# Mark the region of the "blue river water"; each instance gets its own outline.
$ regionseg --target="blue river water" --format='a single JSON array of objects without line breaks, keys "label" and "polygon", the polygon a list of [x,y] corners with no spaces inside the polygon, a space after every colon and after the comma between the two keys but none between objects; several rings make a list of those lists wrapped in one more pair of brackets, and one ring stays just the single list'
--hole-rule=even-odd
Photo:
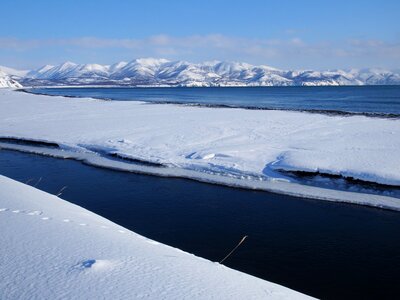
[{"label": "blue river water", "polygon": [[206,88],[186,88],[182,87],[166,88],[157,88],[95,87],[85,88],[81,87],[67,88],[42,88],[30,89],[31,92],[38,93],[76,97],[89,97],[125,101],[138,101],[215,106],[242,107],[253,109],[271,109],[302,110],[333,113],[349,113],[400,117],[400,86],[344,86],[330,87],[228,87]]},{"label": "blue river water", "polygon": [[265,192],[245,190],[207,184],[184,179],[166,178],[113,171],[84,165],[79,161],[59,159],[4,150],[0,150],[0,174],[28,183],[53,194],[57,193],[62,187],[67,186],[61,197],[66,200],[84,207],[142,235],[214,261],[220,261],[238,242],[244,235],[248,235],[247,241],[223,263],[228,266],[322,299],[397,299],[400,293],[400,213],[361,206],[299,198]]}]

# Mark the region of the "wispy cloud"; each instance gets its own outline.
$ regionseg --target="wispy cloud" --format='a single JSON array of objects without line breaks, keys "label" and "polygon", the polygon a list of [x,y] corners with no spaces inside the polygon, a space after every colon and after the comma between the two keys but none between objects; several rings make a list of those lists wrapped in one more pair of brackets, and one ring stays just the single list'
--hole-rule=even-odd
[{"label": "wispy cloud", "polygon": [[318,60],[324,62],[328,65],[341,64],[351,64],[351,62],[364,63],[372,62],[376,65],[380,63],[388,65],[392,62],[394,68],[400,67],[399,61],[400,55],[400,42],[388,42],[380,40],[371,40],[355,39],[338,42],[327,41],[310,43],[298,37],[293,36],[280,39],[264,39],[235,37],[218,34],[211,34],[207,35],[194,35],[182,37],[176,37],[168,35],[156,35],[141,39],[114,39],[91,37],[83,37],[67,39],[28,39],[0,38],[0,49],[9,49],[21,52],[44,48],[58,48],[89,49],[101,51],[116,49],[128,50],[132,57],[139,56],[161,56],[172,59],[183,59],[202,60],[213,59],[246,60],[250,62],[265,63],[280,65],[284,65],[284,62],[292,63],[299,61],[305,64]]}]

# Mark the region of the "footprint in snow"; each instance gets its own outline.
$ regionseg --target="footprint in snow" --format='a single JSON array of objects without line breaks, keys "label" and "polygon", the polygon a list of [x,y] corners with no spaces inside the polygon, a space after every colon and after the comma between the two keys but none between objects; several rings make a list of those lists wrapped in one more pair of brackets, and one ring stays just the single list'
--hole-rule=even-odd
[{"label": "footprint in snow", "polygon": [[35,216],[40,215],[43,213],[40,211],[33,211],[26,214],[28,215]]},{"label": "footprint in snow", "polygon": [[111,261],[105,260],[87,259],[80,262],[71,268],[74,270],[84,271],[86,272],[90,270],[91,271],[99,271],[105,269],[112,266],[113,264]]},{"label": "footprint in snow", "polygon": [[[44,213],[41,211],[35,210],[37,211],[31,211],[26,213],[27,215],[34,216],[42,215]],[[89,267],[97,261],[93,260],[87,260],[82,263],[85,267],[86,269],[89,265]],[[13,210],[10,212],[17,213],[24,213],[25,211],[16,209],[18,210]],[[49,217],[43,216],[45,217],[41,217],[41,220],[47,221],[52,219]],[[10,210],[7,208],[0,208],[0,212],[5,212]],[[69,219],[63,219],[62,222],[68,223],[73,222]],[[125,230],[118,230],[119,233],[124,234],[128,231]],[[156,245],[160,244],[159,243],[154,241],[149,241],[149,243]],[[104,229],[108,229],[110,227],[103,225],[99,226]],[[88,224],[84,223],[79,223],[80,226],[88,226]],[[103,265],[104,261],[102,261]]]},{"label": "footprint in snow", "polygon": [[92,259],[84,261],[79,265],[83,268],[91,268],[96,262],[96,260]]}]

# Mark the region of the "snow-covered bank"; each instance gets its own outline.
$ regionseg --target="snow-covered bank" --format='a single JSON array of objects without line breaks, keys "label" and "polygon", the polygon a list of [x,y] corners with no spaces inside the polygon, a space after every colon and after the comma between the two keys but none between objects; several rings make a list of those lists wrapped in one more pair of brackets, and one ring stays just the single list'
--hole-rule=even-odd
[{"label": "snow-covered bank", "polygon": [[145,238],[91,212],[54,196],[0,175],[0,225],[1,229],[0,276],[0,299],[136,299],[140,298],[153,299],[308,299],[309,297],[286,288],[254,277]]},{"label": "snow-covered bank", "polygon": [[[60,145],[60,149],[50,149],[24,145],[0,143],[1,147],[56,156],[77,158],[92,164],[116,169],[161,175],[193,178],[198,180],[244,187],[261,189],[313,198],[362,204],[400,210],[400,200],[388,197],[330,190],[300,185],[293,179],[282,174],[279,170],[305,171],[339,175],[381,184],[400,185],[400,120],[376,119],[358,116],[345,117],[282,111],[255,111],[241,109],[205,108],[125,102],[42,96],[3,90],[0,94],[0,137],[21,138],[52,142]],[[133,164],[138,161],[152,162],[154,166]],[[127,160],[115,160],[116,155]]]}]

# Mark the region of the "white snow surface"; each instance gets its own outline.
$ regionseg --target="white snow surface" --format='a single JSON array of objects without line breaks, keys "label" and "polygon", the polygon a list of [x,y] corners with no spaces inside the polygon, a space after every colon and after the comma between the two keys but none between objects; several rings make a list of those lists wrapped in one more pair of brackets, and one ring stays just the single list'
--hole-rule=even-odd
[{"label": "white snow surface", "polygon": [[[400,200],[389,197],[337,191],[300,185],[290,178],[283,175],[279,170],[307,171],[338,175],[376,183],[400,186],[400,120],[372,118],[361,116],[330,116],[297,112],[195,107],[165,104],[152,104],[130,101],[106,101],[84,98],[70,98],[35,95],[7,90],[1,90],[0,95],[0,137],[12,137],[59,143],[61,149],[33,149],[20,145],[4,145],[0,140],[0,147],[10,148],[61,157],[73,157],[97,165],[123,170],[170,176],[190,177],[199,180],[321,199],[363,204],[400,210]],[[160,164],[167,167],[136,166],[132,163],[116,161],[103,156],[108,153]]]},{"label": "white snow surface", "polygon": [[3,72],[1,68],[0,69],[0,88],[19,88],[23,86],[18,82],[10,77],[7,73]]},{"label": "white snow surface", "polygon": [[65,201],[55,196],[0,175],[0,225],[1,229],[0,276],[0,298],[5,300],[10,299],[311,299],[309,297],[289,289],[228,268],[220,264],[203,259],[182,251],[148,239],[124,228],[83,208]]}]

